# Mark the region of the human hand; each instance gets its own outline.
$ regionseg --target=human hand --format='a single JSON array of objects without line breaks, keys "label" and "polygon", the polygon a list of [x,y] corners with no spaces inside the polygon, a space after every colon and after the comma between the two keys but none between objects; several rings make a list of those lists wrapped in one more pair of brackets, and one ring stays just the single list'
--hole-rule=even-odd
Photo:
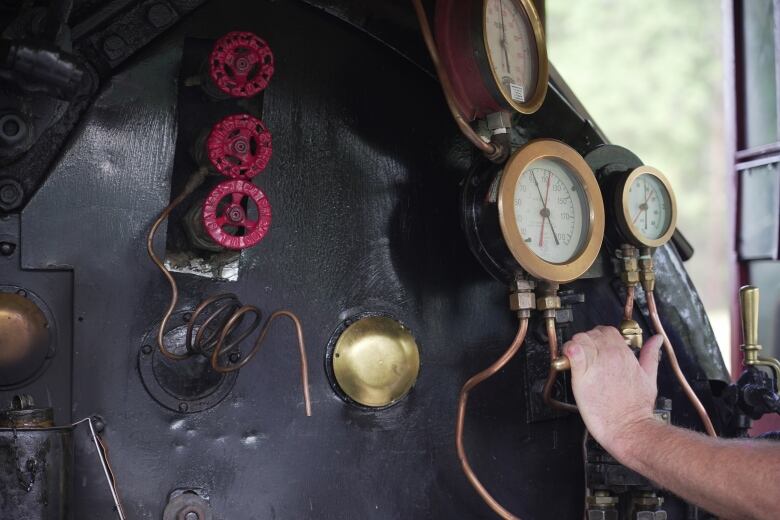
[{"label": "human hand", "polygon": [[623,449],[631,441],[632,433],[648,420],[654,421],[653,413],[657,391],[656,382],[660,348],[664,339],[659,335],[653,336],[644,344],[638,361],[620,333],[613,327],[600,326],[588,332],[575,334],[573,338],[564,345],[564,352],[570,360],[573,392],[583,419],[591,435],[616,458],[621,459]]}]

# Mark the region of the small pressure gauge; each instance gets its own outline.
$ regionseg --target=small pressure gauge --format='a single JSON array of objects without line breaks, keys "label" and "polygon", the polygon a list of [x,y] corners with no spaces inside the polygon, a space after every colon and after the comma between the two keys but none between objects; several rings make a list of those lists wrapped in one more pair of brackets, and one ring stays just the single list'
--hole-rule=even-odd
[{"label": "small pressure gauge", "polygon": [[438,0],[436,7],[436,41],[440,56],[451,80],[457,104],[465,116],[472,119],[503,110],[511,110],[527,114],[533,113],[541,106],[546,94],[548,78],[548,64],[543,26],[531,0]]},{"label": "small pressure gauge", "polygon": [[618,226],[623,238],[633,245],[640,247],[661,247],[673,236],[676,224],[676,200],[668,179],[657,169],[647,166],[639,166],[619,180],[614,193],[615,214]]}]

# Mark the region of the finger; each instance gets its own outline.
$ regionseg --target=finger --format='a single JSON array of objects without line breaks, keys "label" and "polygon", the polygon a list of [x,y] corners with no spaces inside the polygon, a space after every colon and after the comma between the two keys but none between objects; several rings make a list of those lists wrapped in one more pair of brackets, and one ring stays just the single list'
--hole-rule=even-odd
[{"label": "finger", "polygon": [[663,342],[663,336],[659,335],[655,335],[645,342],[640,352],[639,360],[639,364],[651,379],[654,383],[657,378],[658,367],[660,360],[660,349]]},{"label": "finger", "polygon": [[563,350],[570,362],[572,374],[575,378],[587,372],[588,368],[593,366],[598,353],[597,347],[591,343],[585,344],[575,340],[571,340],[565,344]]},{"label": "finger", "polygon": [[573,336],[571,341],[590,347],[595,347],[595,342],[594,344],[593,338],[584,332],[579,332]]}]

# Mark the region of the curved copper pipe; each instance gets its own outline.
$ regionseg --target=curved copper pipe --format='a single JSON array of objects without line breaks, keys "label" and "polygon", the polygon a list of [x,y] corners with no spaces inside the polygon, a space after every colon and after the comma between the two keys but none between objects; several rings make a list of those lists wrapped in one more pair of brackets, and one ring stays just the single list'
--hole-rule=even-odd
[{"label": "curved copper pipe", "polygon": [[626,290],[627,291],[626,300],[624,308],[624,320],[632,320],[636,288],[632,285],[629,285]]},{"label": "curved copper pipe", "polygon": [[551,407],[563,411],[578,412],[577,406],[557,400],[552,397],[552,393],[558,373],[563,370],[558,368],[560,364],[555,361],[559,359],[557,333],[555,325],[555,319],[548,316],[545,320],[548,338],[548,342],[551,364],[545,384],[543,392],[543,399],[546,404]]},{"label": "curved copper pipe", "polygon": [[474,488],[489,507],[504,520],[521,520],[513,515],[499,504],[484,487],[475,474],[468,461],[463,444],[463,436],[466,408],[470,391],[496,373],[508,363],[520,349],[527,333],[528,325],[528,319],[523,317],[520,321],[519,329],[515,338],[505,353],[495,362],[486,369],[471,377],[464,385],[461,390],[459,400],[455,436],[457,453],[464,473]]},{"label": "curved copper pipe", "polygon": [[[239,363],[227,367],[219,364],[219,357],[237,345],[254,331],[260,320],[260,309],[253,306],[245,305],[232,312],[226,322],[219,330],[219,336],[215,347],[210,356],[211,366],[217,373],[228,373],[242,368],[253,358],[261,346],[270,326],[276,318],[285,316],[293,321],[296,331],[301,361],[301,377],[303,388],[306,415],[311,417],[311,404],[308,380],[308,365],[300,319],[292,311],[282,310],[274,312],[266,322],[251,350]],[[175,279],[154,251],[153,242],[158,229],[176,207],[203,183],[208,172],[204,167],[194,173],[183,190],[161,213],[152,225],[147,238],[147,251],[149,256],[168,281],[171,288],[171,300],[161,321],[157,334],[157,342],[160,353],[167,358],[173,360],[183,360],[192,356],[192,337],[194,326],[200,316],[213,304],[223,300],[234,298],[233,294],[223,294],[212,296],[202,301],[192,313],[187,328],[187,343],[188,351],[184,354],[175,354],[164,347],[164,335],[169,320],[178,302],[178,288]],[[200,346],[204,341],[203,335],[209,324],[228,310],[229,306],[225,305],[206,318],[195,335],[195,344]],[[247,313],[254,313],[255,319],[252,324],[236,338],[226,345],[225,341],[233,330],[238,327]]]},{"label": "curved copper pipe", "polygon": [[147,253],[151,259],[168,281],[171,289],[171,300],[162,319],[157,335],[157,344],[161,354],[171,360],[182,360],[188,358],[190,354],[175,354],[167,350],[164,345],[164,334],[167,327],[167,323],[176,307],[178,300],[178,288],[175,280],[158,256],[155,254],[153,244],[154,238],[159,227],[169,216],[172,211],[198,187],[205,179],[207,172],[206,168],[201,168],[195,172],[187,183],[184,189],[160,214],[151,227],[147,237]]},{"label": "curved copper pipe", "polygon": [[653,326],[657,334],[662,334],[664,341],[664,349],[668,357],[674,373],[685,394],[699,416],[708,435],[713,437],[717,437],[715,430],[705,408],[687,381],[679,365],[676,355],[668,337],[662,325],[655,300],[653,291],[647,291],[646,294],[648,309]]},{"label": "curved copper pipe", "polygon": [[421,0],[412,0],[417,16],[423,37],[441,84],[445,99],[451,113],[460,130],[469,141],[481,151],[488,156],[493,156],[498,155],[498,149],[494,144],[485,142],[471,127],[461,113],[454,99],[452,83],[446,71],[441,63],[437,48],[432,34],[430,28],[429,22],[423,6]]},{"label": "curved copper pipe", "polygon": [[221,366],[218,361],[223,348],[224,341],[241,320],[244,314],[251,312],[259,316],[260,310],[252,306],[244,306],[239,309],[230,319],[221,331],[219,339],[211,355],[211,364],[213,369],[220,373],[228,373],[239,369],[246,365],[257,353],[263,342],[271,325],[277,318],[286,317],[293,321],[296,331],[299,350],[301,358],[301,376],[306,412],[306,416],[311,416],[311,406],[308,379],[308,366],[301,323],[299,318],[292,312],[287,310],[280,310],[273,313],[266,322],[261,331],[250,352],[239,363],[229,366]]}]

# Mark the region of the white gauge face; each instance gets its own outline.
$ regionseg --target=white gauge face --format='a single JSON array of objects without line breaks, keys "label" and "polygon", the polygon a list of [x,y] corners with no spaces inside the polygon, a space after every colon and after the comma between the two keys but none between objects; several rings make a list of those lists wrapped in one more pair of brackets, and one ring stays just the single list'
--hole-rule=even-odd
[{"label": "white gauge face", "polygon": [[517,0],[486,0],[485,29],[486,41],[495,78],[500,82],[499,86],[506,98],[518,103],[525,103],[533,97],[538,78],[538,55],[533,28],[524,9]]},{"label": "white gauge face", "polygon": [[533,253],[545,261],[558,264],[568,262],[578,256],[586,244],[590,222],[590,211],[586,194],[579,178],[569,166],[562,162],[552,159],[545,158],[533,161],[521,174],[515,187],[514,198],[514,211],[516,222],[523,240]]},{"label": "white gauge face", "polygon": [[628,188],[627,200],[629,216],[634,229],[646,239],[655,240],[660,238],[668,231],[672,218],[672,206],[669,194],[663,183],[653,175],[645,173],[638,176]]}]

